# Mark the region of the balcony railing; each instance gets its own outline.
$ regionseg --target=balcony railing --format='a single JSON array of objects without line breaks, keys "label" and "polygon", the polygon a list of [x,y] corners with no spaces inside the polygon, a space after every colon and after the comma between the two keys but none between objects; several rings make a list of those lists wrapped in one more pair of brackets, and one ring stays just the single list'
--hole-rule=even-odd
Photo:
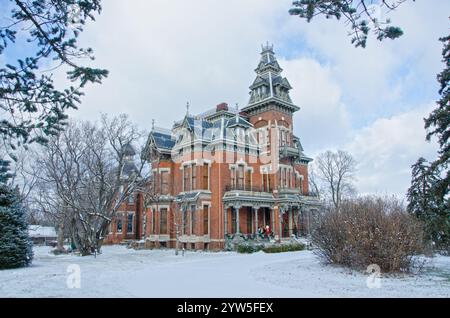
[{"label": "balcony railing", "polygon": [[239,185],[228,185],[224,188],[226,192],[231,191],[239,191],[258,192],[271,192],[272,190],[273,189],[268,189],[261,186],[257,186]]},{"label": "balcony railing", "polygon": [[311,197],[318,197],[318,194],[312,191],[302,191],[302,190],[298,188],[294,188],[286,187],[279,186],[278,189],[279,193],[284,193],[284,194],[288,193],[294,194],[298,194],[302,196]]},{"label": "balcony railing", "polygon": [[[255,186],[233,185],[228,185],[226,186],[225,187],[225,192],[232,191],[243,191],[254,192],[271,193],[273,189],[272,188],[268,189],[262,186]],[[278,187],[279,192],[287,192],[302,195],[300,196],[313,197],[318,197],[317,193],[311,191],[307,192],[303,192],[299,189],[298,188],[294,188]]]},{"label": "balcony railing", "polygon": [[280,146],[279,152],[280,150],[280,155],[282,158],[293,157],[295,158],[300,156],[300,152],[298,148],[286,144],[282,146]]}]

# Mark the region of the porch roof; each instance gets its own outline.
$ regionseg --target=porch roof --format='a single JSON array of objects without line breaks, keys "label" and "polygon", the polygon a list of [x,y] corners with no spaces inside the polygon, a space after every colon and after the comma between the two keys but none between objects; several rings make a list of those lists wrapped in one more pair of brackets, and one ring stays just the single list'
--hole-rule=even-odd
[{"label": "porch roof", "polygon": [[230,206],[234,204],[242,206],[253,206],[268,207],[272,207],[275,203],[275,199],[273,195],[269,193],[260,192],[240,191],[230,191],[225,193],[223,200],[224,204]]}]

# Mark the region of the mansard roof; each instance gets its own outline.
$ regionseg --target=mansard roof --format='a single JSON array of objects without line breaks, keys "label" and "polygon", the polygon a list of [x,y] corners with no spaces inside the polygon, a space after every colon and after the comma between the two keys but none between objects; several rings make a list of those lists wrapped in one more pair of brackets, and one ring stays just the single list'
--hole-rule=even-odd
[{"label": "mansard roof", "polygon": [[135,150],[131,144],[129,143],[128,143],[124,146],[123,151],[125,156],[135,156],[136,154]]},{"label": "mansard roof", "polygon": [[277,76],[272,79],[272,82],[274,86],[279,85],[283,86],[290,90],[292,87],[287,79],[280,76]]},{"label": "mansard roof", "polygon": [[200,117],[186,116],[184,122],[184,123],[186,126],[186,128],[188,128],[193,131],[195,130],[200,131],[200,129],[203,133],[203,131],[212,127],[212,123],[209,122]]},{"label": "mansard roof", "polygon": [[129,176],[135,173],[138,173],[138,170],[135,164],[132,160],[126,160],[124,163],[123,170],[122,170],[124,175],[127,176]]},{"label": "mansard roof", "polygon": [[253,127],[253,125],[249,122],[240,116],[236,116],[238,117],[232,118],[227,120],[227,122],[224,126],[226,127],[224,128],[231,128],[239,126],[241,127],[248,128]]},{"label": "mansard roof", "polygon": [[250,89],[253,89],[264,85],[269,86],[269,82],[268,78],[265,78],[261,76],[257,76],[253,83],[250,87]]},{"label": "mansard roof", "polygon": [[166,132],[161,129],[153,129],[150,133],[150,137],[154,142],[155,146],[160,150],[171,150],[175,144],[175,140],[174,139],[170,132]]}]

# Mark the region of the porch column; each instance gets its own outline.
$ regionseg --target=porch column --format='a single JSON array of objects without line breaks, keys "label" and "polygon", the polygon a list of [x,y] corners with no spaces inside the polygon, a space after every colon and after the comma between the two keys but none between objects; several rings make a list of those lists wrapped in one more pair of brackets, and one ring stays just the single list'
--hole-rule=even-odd
[{"label": "porch column", "polygon": [[273,232],[274,232],[275,235],[275,210],[272,206],[271,211],[271,215],[272,227],[271,227]]},{"label": "porch column", "polygon": [[228,207],[224,205],[223,207],[224,215],[224,237],[225,239],[228,233],[228,216],[227,218],[228,212]]},{"label": "porch column", "polygon": [[301,205],[298,210],[297,218],[298,236],[302,236],[303,232],[303,225],[302,223],[303,219],[302,217],[303,213],[303,209]]},{"label": "porch column", "polygon": [[258,233],[258,213],[259,207],[255,206],[254,205],[253,209],[255,213],[255,223],[254,233],[257,237]]},{"label": "porch column", "polygon": [[283,219],[284,209],[283,207],[279,207],[279,241],[281,242],[283,232],[282,234],[282,227]]},{"label": "porch column", "polygon": [[239,216],[240,206],[236,206],[234,207],[236,210],[236,234],[240,234],[240,223]]},{"label": "porch column", "polygon": [[309,208],[306,213],[307,217],[307,228],[308,234],[307,232],[308,236],[309,236],[311,232],[310,223],[311,210]]},{"label": "porch column", "polygon": [[289,209],[288,218],[289,231],[289,235],[292,235],[293,233],[293,224],[292,220],[293,216],[293,208],[292,205]]}]

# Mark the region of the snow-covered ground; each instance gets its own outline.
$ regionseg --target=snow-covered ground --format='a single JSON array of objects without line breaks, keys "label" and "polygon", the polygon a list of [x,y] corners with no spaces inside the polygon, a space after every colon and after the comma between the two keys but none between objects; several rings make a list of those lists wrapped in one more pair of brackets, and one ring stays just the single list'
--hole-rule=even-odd
[{"label": "snow-covered ground", "polygon": [[[306,251],[276,254],[266,254],[262,252],[249,255],[222,252],[218,253],[186,252],[185,256],[175,256],[172,250],[135,251],[122,246],[106,246],[97,258],[68,255],[56,256],[49,254],[50,247],[36,247],[33,265],[28,268],[0,271],[0,297],[450,297],[450,257],[439,256],[428,260],[422,274],[382,277],[380,288],[368,288],[366,282],[368,275],[339,267],[322,264],[312,252]],[[81,288],[68,288],[67,283],[69,276],[74,278],[72,263],[80,267]]]}]

